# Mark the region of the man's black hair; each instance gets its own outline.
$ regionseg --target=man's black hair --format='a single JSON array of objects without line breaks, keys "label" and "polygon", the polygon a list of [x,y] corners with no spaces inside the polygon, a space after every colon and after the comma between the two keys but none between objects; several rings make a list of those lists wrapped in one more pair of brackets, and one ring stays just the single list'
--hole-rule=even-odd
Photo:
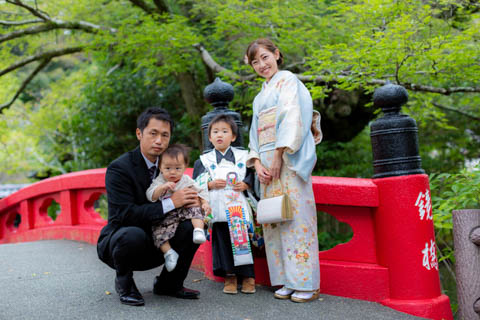
[{"label": "man's black hair", "polygon": [[174,123],[170,116],[170,115],[165,109],[158,107],[150,107],[144,111],[138,116],[137,121],[137,127],[143,134],[143,130],[147,127],[149,122],[151,118],[154,118],[158,120],[168,122],[170,125],[170,133],[172,133],[174,127]]}]

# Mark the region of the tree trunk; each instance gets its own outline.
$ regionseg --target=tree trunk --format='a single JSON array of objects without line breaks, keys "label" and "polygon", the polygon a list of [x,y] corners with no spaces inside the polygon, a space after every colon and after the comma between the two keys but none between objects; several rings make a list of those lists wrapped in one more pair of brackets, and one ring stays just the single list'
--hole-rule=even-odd
[{"label": "tree trunk", "polygon": [[198,87],[196,83],[192,73],[188,72],[181,72],[176,75],[176,77],[181,89],[181,94],[185,104],[187,113],[190,118],[194,120],[195,123],[198,122],[198,134],[192,135],[191,137],[193,145],[200,146],[202,145],[202,137],[200,125],[200,118],[205,114],[206,110],[206,106],[202,96],[201,95],[201,91]]},{"label": "tree trunk", "polygon": [[368,125],[368,123],[376,117],[374,107],[366,107],[365,105],[372,101],[372,94],[366,94],[361,90],[356,90],[351,92],[338,89],[333,89],[324,100],[314,100],[314,107],[322,113],[321,126],[325,140],[346,142],[350,141]]},{"label": "tree trunk", "polygon": [[193,75],[189,72],[183,72],[176,75],[176,77],[181,89],[181,94],[186,106],[188,115],[192,117],[196,117],[204,113],[205,107],[205,103],[203,102],[203,98],[199,95],[199,90],[195,82]]}]

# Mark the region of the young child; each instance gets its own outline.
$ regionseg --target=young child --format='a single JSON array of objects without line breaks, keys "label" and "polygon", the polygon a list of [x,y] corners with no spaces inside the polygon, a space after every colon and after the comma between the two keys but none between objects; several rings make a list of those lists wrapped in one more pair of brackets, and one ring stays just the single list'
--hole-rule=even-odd
[{"label": "young child", "polygon": [[202,208],[198,207],[188,208],[179,208],[167,214],[162,222],[152,227],[154,243],[163,252],[165,260],[165,267],[169,272],[175,269],[179,255],[170,245],[169,239],[173,237],[180,221],[191,219],[194,228],[193,237],[193,242],[199,244],[205,242],[204,225],[203,221],[204,217],[202,210],[208,215],[211,211],[208,201],[209,197],[208,192],[201,188],[188,176],[183,174],[188,164],[188,153],[185,146],[177,144],[173,144],[166,149],[160,157],[159,162],[160,173],[158,177],[153,180],[146,193],[148,200],[154,202],[161,198],[169,197],[175,190],[179,190],[188,187],[192,187],[197,191],[200,198]]},{"label": "young child", "polygon": [[195,163],[193,176],[202,188],[209,190],[210,202],[212,206],[212,243],[213,271],[214,275],[225,278],[223,293],[237,294],[237,277],[242,280],[242,293],[255,293],[255,280],[253,264],[235,266],[226,212],[226,204],[227,198],[224,192],[227,184],[226,173],[235,172],[238,176],[238,182],[232,186],[238,193],[245,209],[248,205],[243,192],[253,185],[254,177],[253,171],[245,167],[248,151],[229,146],[237,137],[238,130],[234,119],[227,115],[219,115],[212,120],[208,127],[209,141],[214,145],[215,149],[201,156]]}]

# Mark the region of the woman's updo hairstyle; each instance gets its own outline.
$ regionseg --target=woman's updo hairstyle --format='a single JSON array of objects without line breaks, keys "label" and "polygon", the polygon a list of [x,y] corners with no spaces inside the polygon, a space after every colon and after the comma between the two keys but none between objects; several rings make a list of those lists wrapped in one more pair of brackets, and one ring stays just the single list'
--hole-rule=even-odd
[{"label": "woman's updo hairstyle", "polygon": [[262,47],[273,53],[277,50],[279,50],[279,57],[277,60],[277,65],[280,66],[283,62],[283,55],[276,45],[270,40],[266,38],[260,38],[250,43],[246,51],[247,62],[251,65],[252,61],[254,60],[257,53],[260,47]]}]

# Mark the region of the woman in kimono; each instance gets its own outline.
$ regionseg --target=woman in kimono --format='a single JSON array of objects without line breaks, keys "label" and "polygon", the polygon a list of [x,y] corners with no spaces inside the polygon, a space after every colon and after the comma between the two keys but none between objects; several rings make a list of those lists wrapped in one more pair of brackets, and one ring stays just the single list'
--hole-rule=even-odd
[{"label": "woman in kimono", "polygon": [[277,299],[289,299],[295,302],[305,302],[318,299],[320,283],[320,272],[319,268],[316,207],[312,188],[311,173],[316,162],[315,142],[321,140],[321,130],[316,140],[311,132],[313,111],[311,95],[301,81],[291,72],[278,70],[279,65],[283,62],[283,57],[278,48],[268,39],[257,39],[248,46],[245,58],[259,76],[266,78],[261,90],[254,100],[247,166],[254,167],[261,185],[261,199],[285,193],[290,197],[294,220],[279,223],[263,225],[265,245],[271,283],[275,286],[283,286],[273,294]]}]

